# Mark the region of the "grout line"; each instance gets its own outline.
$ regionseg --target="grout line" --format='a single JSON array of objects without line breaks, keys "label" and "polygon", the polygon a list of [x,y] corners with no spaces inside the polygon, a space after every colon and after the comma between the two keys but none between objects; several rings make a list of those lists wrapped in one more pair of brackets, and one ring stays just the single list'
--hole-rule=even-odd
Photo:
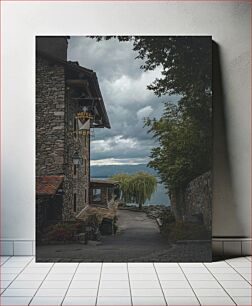
[{"label": "grout line", "polygon": [[[55,264],[54,262],[53,264],[48,271],[45,276],[42,280],[41,283],[35,292],[32,298],[28,304],[29,306],[30,304],[34,298],[38,291],[41,287],[46,278]],[[35,256],[34,257],[35,259]]]},{"label": "grout line", "polygon": [[[252,286],[248,280],[244,277],[243,276],[240,272],[235,269],[232,265],[230,265],[228,261],[225,262],[233,269],[235,273],[239,274],[250,286]],[[251,273],[251,268],[249,273],[250,275]]]},{"label": "grout line", "polygon": [[131,288],[130,278],[128,264],[127,262],[126,264],[128,276],[129,287],[130,293],[131,305],[133,305],[133,300]]},{"label": "grout line", "polygon": [[78,268],[80,264],[81,263],[78,263],[76,268],[74,272],[73,273],[72,277],[70,281],[66,291],[62,301],[61,304],[62,305],[66,297],[68,291],[72,282]]},{"label": "grout line", "polygon": [[[20,271],[16,276],[4,290],[0,295],[2,298],[2,294],[6,291],[5,290],[9,288],[9,287],[16,279],[25,269],[30,263],[33,259],[32,257],[29,262],[28,260],[28,262]],[[12,257],[14,257],[13,255]]]},{"label": "grout line", "polygon": [[100,286],[101,279],[103,267],[103,262],[102,262],[100,271],[100,275],[98,283],[97,293],[96,296],[95,305],[97,305],[98,299],[99,290]]},{"label": "grout line", "polygon": [[156,269],[155,263],[153,263],[153,266],[158,280],[160,287],[161,290],[163,295],[164,300],[166,304],[167,306],[168,304],[164,293],[163,288],[161,284],[161,281],[160,281],[158,273]]},{"label": "grout line", "polygon": [[252,263],[251,262],[251,260],[246,257],[248,256],[244,256],[245,259],[249,261],[248,262]]},{"label": "grout line", "polygon": [[[7,262],[11,259],[10,258],[14,257],[15,256],[6,256],[7,257],[8,257],[7,260],[6,260],[0,264],[0,267],[1,267]],[[4,256],[2,256],[0,257],[6,257]],[[0,269],[1,269],[2,268],[0,268]]]},{"label": "grout line", "polygon": [[211,271],[205,264],[204,265],[206,268],[214,278],[219,284],[223,290],[224,290],[234,303],[236,305],[238,305],[233,298],[226,290],[222,285],[220,282]]},{"label": "grout line", "polygon": [[191,284],[184,271],[180,264],[178,262],[178,265],[180,268],[186,279],[189,284],[190,287],[199,303],[199,305],[202,305],[197,295],[194,290],[194,289]]}]

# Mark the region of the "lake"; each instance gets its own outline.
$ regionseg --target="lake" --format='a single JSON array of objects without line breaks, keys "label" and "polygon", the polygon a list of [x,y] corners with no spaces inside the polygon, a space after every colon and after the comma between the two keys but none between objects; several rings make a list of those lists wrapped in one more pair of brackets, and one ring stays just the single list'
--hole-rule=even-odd
[{"label": "lake", "polygon": [[[114,174],[121,173],[126,173],[131,174],[140,171],[144,171],[154,175],[157,176],[157,172],[150,168],[145,164],[140,164],[138,165],[101,165],[97,166],[91,165],[90,170],[91,179],[92,178],[97,178],[102,179],[108,178]],[[170,200],[166,192],[166,190],[163,184],[159,183],[158,182],[157,187],[155,193],[154,192],[151,198],[151,199],[146,201],[145,205],[155,204],[158,205],[165,205],[170,206]],[[158,181],[158,176],[157,179]]]}]

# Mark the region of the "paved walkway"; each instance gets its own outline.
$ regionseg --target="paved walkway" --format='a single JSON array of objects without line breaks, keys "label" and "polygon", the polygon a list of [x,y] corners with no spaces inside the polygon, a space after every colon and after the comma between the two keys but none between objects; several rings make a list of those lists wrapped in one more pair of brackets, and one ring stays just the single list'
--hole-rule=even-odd
[{"label": "paved walkway", "polygon": [[118,210],[118,234],[111,236],[103,236],[100,243],[91,242],[87,245],[77,244],[59,245],[41,246],[37,247],[37,259],[43,261],[49,261],[53,260],[58,261],[93,261],[97,262],[101,261],[110,262],[122,262],[149,261],[147,262],[160,261],[166,262],[173,261],[204,261],[211,260],[211,243],[198,243],[174,244],[170,243],[161,236],[155,220],[149,218],[144,212],[140,212],[124,210]]}]

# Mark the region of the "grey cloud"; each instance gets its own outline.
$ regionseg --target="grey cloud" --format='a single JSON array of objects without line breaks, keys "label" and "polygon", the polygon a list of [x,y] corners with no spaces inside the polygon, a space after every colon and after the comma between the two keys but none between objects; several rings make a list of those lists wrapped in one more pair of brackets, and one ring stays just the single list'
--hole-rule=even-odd
[{"label": "grey cloud", "polygon": [[72,37],[69,41],[69,60],[78,61],[82,66],[94,70],[97,74],[101,90],[105,103],[111,125],[111,129],[95,129],[95,136],[92,140],[91,145],[91,151],[92,159],[121,158],[144,158],[149,156],[151,148],[157,145],[150,134],[147,133],[147,128],[143,128],[143,117],[148,114],[152,117],[159,118],[163,110],[163,101],[172,100],[176,101],[177,97],[167,97],[157,98],[152,91],[147,90],[147,85],[153,82],[155,78],[160,76],[160,67],[153,71],[145,72],[139,68],[143,61],[134,59],[138,54],[132,50],[132,42],[119,42],[115,39],[99,42],[93,39],[85,37]]}]

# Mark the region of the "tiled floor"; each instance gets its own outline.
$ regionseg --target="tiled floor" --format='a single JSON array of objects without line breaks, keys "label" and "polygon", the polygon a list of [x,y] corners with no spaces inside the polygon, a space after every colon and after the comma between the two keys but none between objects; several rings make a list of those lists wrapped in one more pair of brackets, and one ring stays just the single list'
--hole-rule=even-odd
[{"label": "tiled floor", "polygon": [[242,257],[219,262],[207,263],[105,263],[36,263],[34,257],[1,257],[1,290],[0,305],[104,305],[153,305],[157,306],[166,305],[251,305],[251,257]]}]

